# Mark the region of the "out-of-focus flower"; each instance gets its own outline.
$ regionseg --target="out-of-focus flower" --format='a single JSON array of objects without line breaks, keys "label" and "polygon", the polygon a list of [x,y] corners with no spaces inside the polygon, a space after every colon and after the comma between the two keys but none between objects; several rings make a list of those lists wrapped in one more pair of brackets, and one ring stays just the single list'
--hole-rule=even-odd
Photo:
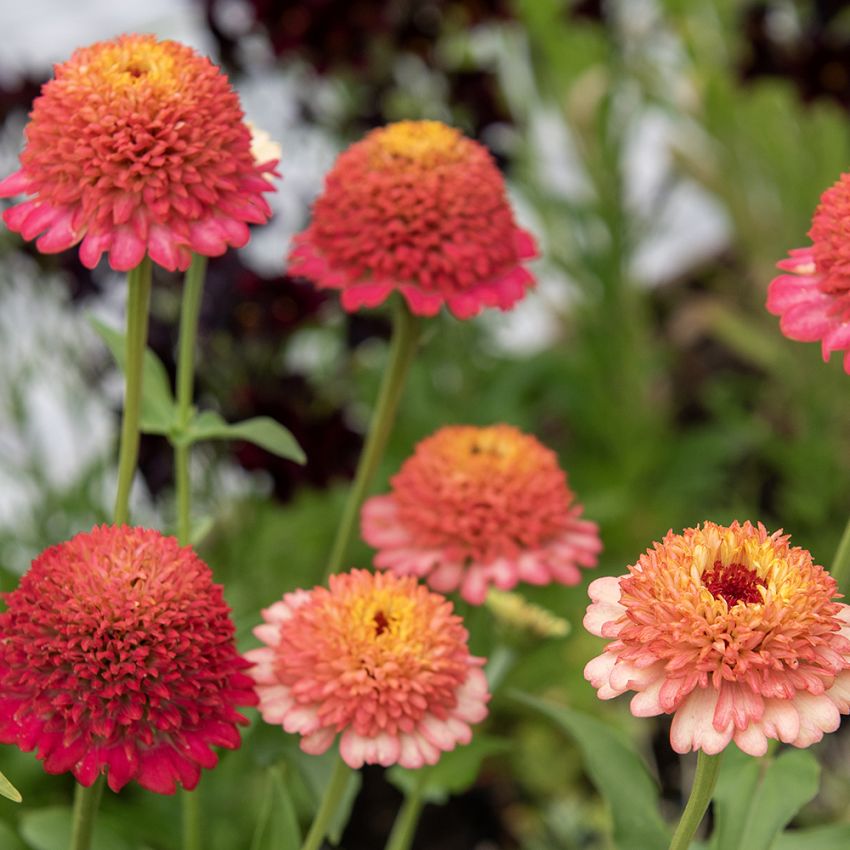
[{"label": "out-of-focus flower", "polygon": [[491,585],[507,591],[522,581],[540,585],[555,582],[570,585],[580,582],[580,567],[594,567],[601,545],[596,524],[580,518],[583,508],[577,503],[555,454],[533,437],[505,424],[488,427],[449,426],[422,441],[392,481],[392,493],[368,499],[362,510],[362,534],[366,542],[378,550],[374,565],[401,574],[411,574],[424,578],[434,589],[445,593],[459,588],[462,597],[473,604],[482,604]]},{"label": "out-of-focus flower", "polygon": [[850,243],[847,239],[847,228],[850,221],[850,174],[842,174],[839,180],[822,194],[808,235],[813,243],[810,247],[791,250],[789,258],[778,263],[778,267],[790,273],[781,275],[773,280],[768,289],[767,310],[781,317],[780,328],[787,337],[804,342],[821,341],[822,354],[825,362],[833,351],[844,351],[843,363],[845,371],[850,373]]},{"label": "out-of-focus flower", "polygon": [[302,736],[301,749],[314,755],[326,751],[341,732],[340,755],[354,769],[366,763],[416,768],[436,763],[442,752],[471,741],[471,725],[486,717],[489,694],[480,659],[471,656],[461,618],[453,614],[451,603],[408,578],[356,570],[330,577],[329,586],[292,592],[263,612],[265,622],[253,631],[266,646],[246,653],[256,666],[250,671],[257,684],[261,714],[266,721]]},{"label": "out-of-focus flower", "polygon": [[184,45],[140,35],[130,35],[77,50],[67,62],[56,66],[54,79],[45,84],[33,107],[19,170],[0,183],[0,198],[25,194],[33,197],[5,211],[5,224],[28,240],[37,238],[38,250],[53,254],[79,244],[82,264],[92,269],[106,252],[112,268],[124,272],[137,266],[146,255],[168,270],[186,270],[194,252],[208,256],[222,255],[228,246],[241,247],[249,241],[248,223],[265,223],[271,211],[262,193],[274,190],[251,153],[251,134],[243,121],[239,102],[226,77],[210,61]]},{"label": "out-of-focus flower", "polygon": [[501,627],[519,637],[530,637],[540,639],[562,638],[569,634],[571,624],[544,608],[528,601],[519,594],[490,588],[486,598],[486,604]]},{"label": "out-of-focus flower", "polygon": [[500,174],[486,148],[437,121],[403,121],[375,130],[341,154],[326,180],[324,191],[314,204],[312,225],[296,237],[289,272],[310,278],[318,287],[341,290],[342,305],[348,311],[379,305],[396,289],[402,293],[414,314],[435,315],[444,303],[459,318],[470,318],[486,306],[508,309],[521,299],[534,279],[522,263],[537,254],[533,236],[516,226]]},{"label": "out-of-focus flower", "polygon": [[36,749],[48,773],[72,772],[79,782],[89,787],[101,773],[106,773],[109,786],[116,792],[131,780],[156,793],[174,793],[177,783],[190,790],[198,783],[201,767],[212,768],[218,760],[211,746],[239,747],[238,724],[248,723],[236,707],[257,704],[252,681],[243,671],[250,665],[236,653],[229,611],[208,567],[189,549],[151,529],[102,526],[44,551],[34,562],[16,590],[4,596],[8,608],[0,617],[0,740],[28,751]]},{"label": "out-of-focus flower", "polygon": [[604,652],[586,665],[585,676],[606,700],[632,690],[631,711],[636,717],[672,714],[671,743],[677,753],[699,750],[715,755],[733,741],[753,757],[765,754],[769,737],[800,747],[809,746],[839,727],[840,713],[850,713],[850,606],[833,601],[838,589],[832,577],[812,561],[809,551],[788,545],[788,537],[747,522],[726,527],[707,522],[680,535],[671,532],[622,576],[599,578],[588,587],[592,601],[583,623],[591,633],[611,640]]}]

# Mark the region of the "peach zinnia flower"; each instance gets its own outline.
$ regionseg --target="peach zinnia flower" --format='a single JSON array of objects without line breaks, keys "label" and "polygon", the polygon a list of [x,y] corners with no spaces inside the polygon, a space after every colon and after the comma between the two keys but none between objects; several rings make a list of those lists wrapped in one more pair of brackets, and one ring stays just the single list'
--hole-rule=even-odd
[{"label": "peach zinnia flower", "polygon": [[435,589],[444,593],[460,588],[461,596],[472,604],[482,604],[491,585],[507,591],[522,581],[537,585],[555,582],[570,585],[580,582],[580,567],[594,567],[601,547],[596,524],[580,518],[583,508],[576,501],[554,452],[512,426],[502,424],[489,427],[447,426],[419,443],[415,451],[392,480],[392,493],[367,500],[362,509],[362,536],[368,544],[379,550],[374,562],[377,567],[422,577]]},{"label": "peach zinnia flower", "polygon": [[631,711],[636,717],[672,714],[671,743],[677,753],[699,749],[714,755],[732,742],[754,757],[765,754],[769,737],[800,747],[809,746],[839,727],[840,715],[850,710],[850,606],[832,600],[837,594],[836,583],[822,567],[813,564],[809,551],[788,545],[788,536],[746,523],[725,527],[707,522],[680,535],[671,532],[623,576],[599,578],[588,587],[592,601],[583,623],[592,634],[613,640],[602,654],[587,664],[584,675],[606,700],[632,690]]},{"label": "peach zinnia flower", "polygon": [[395,289],[401,291],[414,314],[432,316],[445,304],[458,318],[469,318],[486,306],[510,309],[534,281],[521,262],[537,255],[533,236],[516,226],[501,176],[486,148],[437,121],[403,121],[375,130],[341,154],[326,180],[324,191],[314,204],[312,224],[296,238],[289,271],[310,278],[318,287],[342,290],[342,306],[349,311],[382,303]]},{"label": "peach zinnia flower", "polygon": [[89,786],[104,772],[114,792],[133,780],[154,793],[174,793],[177,782],[189,790],[197,785],[201,767],[212,768],[218,760],[211,746],[238,748],[241,739],[236,724],[248,723],[236,707],[257,704],[252,681],[243,671],[250,665],[236,653],[229,611],[208,567],[188,548],[150,529],[102,526],[44,551],[33,563],[16,590],[4,596],[7,608],[0,616],[0,742],[15,744],[25,751],[36,749],[48,773],[72,772],[80,783]]},{"label": "peach zinnia flower", "polygon": [[329,587],[290,593],[262,613],[265,621],[254,632],[266,645],[245,655],[257,665],[250,671],[257,683],[261,714],[266,721],[302,735],[301,748],[312,755],[326,751],[340,732],[340,756],[354,769],[366,763],[416,768],[437,762],[441,752],[471,741],[471,725],[487,716],[488,687],[478,659],[469,654],[466,631],[447,600],[416,583],[414,579],[358,570],[329,577]]},{"label": "peach zinnia flower", "polygon": [[847,234],[850,223],[850,174],[842,174],[838,182],[824,192],[814,215],[812,226],[808,234],[813,244],[808,247],[790,251],[790,257],[777,265],[788,273],[774,279],[768,288],[767,308],[772,314],[781,316],[781,330],[790,339],[806,342],[821,341],[823,360],[828,360],[832,351],[844,351],[843,362],[845,371],[850,373],[850,241]]},{"label": "peach zinnia flower", "polygon": [[47,83],[34,103],[19,170],[0,183],[0,198],[25,194],[33,197],[5,211],[4,222],[27,240],[37,238],[38,251],[57,253],[80,243],[81,263],[93,269],[105,251],[114,270],[126,271],[137,267],[145,255],[168,270],[187,269],[193,252],[209,256],[223,255],[228,246],[240,247],[249,241],[248,223],[265,223],[271,211],[262,194],[274,190],[264,175],[275,163],[256,163],[251,153],[251,133],[244,123],[239,101],[225,76],[210,61],[184,45],[144,35],[130,35],[77,50],[68,61],[55,67],[55,78]]}]

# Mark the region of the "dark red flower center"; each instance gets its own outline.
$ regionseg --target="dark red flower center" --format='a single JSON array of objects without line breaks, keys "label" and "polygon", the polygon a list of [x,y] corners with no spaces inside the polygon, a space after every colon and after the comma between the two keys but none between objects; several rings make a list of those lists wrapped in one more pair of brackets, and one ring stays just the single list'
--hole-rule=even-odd
[{"label": "dark red flower center", "polygon": [[378,610],[375,614],[373,618],[376,636],[379,636],[387,630],[389,626],[389,622],[386,616],[382,610]]},{"label": "dark red flower center", "polygon": [[724,565],[719,561],[715,561],[713,567],[702,575],[703,584],[715,598],[723,598],[730,607],[742,601],[746,603],[760,603],[762,598],[758,588],[766,586],[755,571],[739,563]]}]

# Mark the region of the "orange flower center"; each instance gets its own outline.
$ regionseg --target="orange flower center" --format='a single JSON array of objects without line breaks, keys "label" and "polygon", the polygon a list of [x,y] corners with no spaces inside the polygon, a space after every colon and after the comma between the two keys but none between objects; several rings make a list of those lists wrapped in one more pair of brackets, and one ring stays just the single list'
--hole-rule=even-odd
[{"label": "orange flower center", "polygon": [[759,587],[765,587],[765,583],[754,570],[739,563],[724,565],[717,559],[711,569],[702,574],[702,583],[715,598],[723,598],[730,608],[739,602],[744,602],[748,604],[756,604],[762,602],[762,597],[759,591]]},{"label": "orange flower center", "polygon": [[437,164],[454,162],[463,159],[466,154],[466,147],[462,134],[455,129],[437,121],[401,121],[374,132],[372,139],[374,144],[373,153],[373,165],[379,167],[383,164],[393,166],[410,164],[430,168]]}]

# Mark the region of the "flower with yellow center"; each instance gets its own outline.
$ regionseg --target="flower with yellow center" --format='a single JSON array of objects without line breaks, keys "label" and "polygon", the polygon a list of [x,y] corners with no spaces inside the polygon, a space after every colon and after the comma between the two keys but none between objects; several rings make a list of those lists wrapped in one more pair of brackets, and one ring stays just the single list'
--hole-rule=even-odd
[{"label": "flower with yellow center", "polygon": [[487,150],[455,129],[436,121],[403,121],[376,129],[341,154],[327,178],[324,190],[314,205],[312,224],[296,238],[290,261],[290,273],[306,276],[318,286],[342,291],[342,306],[349,311],[380,304],[395,290],[400,291],[415,315],[435,315],[444,303],[459,318],[469,318],[485,307],[511,308],[534,282],[522,263],[537,254],[533,236],[516,226],[500,174]]},{"label": "flower with yellow center", "polygon": [[363,507],[361,522],[364,541],[378,550],[374,563],[377,567],[424,578],[436,591],[449,592],[459,588],[462,597],[473,604],[483,604],[490,585],[509,591],[521,581],[537,584],[556,582],[571,585],[580,581],[580,567],[594,567],[601,547],[596,524],[580,518],[583,508],[577,503],[555,454],[533,437],[502,423],[491,427],[447,426],[421,442],[392,481],[392,493],[367,500]]},{"label": "flower with yellow center", "polygon": [[591,600],[583,623],[591,633],[611,640],[602,654],[588,663],[584,674],[604,700],[632,690],[631,711],[636,717],[672,713],[671,744],[678,753],[699,749],[715,755],[734,740],[740,749],[756,757],[765,754],[769,737],[804,748],[839,726],[840,714],[850,712],[850,606],[835,601],[836,583],[822,567],[814,564],[809,551],[788,545],[788,537],[747,522],[724,527],[706,521],[702,526],[667,536],[639,559],[625,576],[599,578],[588,587]]},{"label": "flower with yellow center", "polygon": [[329,577],[329,587],[290,593],[262,613],[265,621],[253,631],[265,646],[247,653],[265,721],[302,736],[301,749],[314,755],[326,751],[339,733],[341,757],[354,769],[368,763],[416,768],[437,762],[441,752],[471,741],[471,726],[487,716],[488,687],[478,659],[469,654],[466,629],[448,601],[418,584],[413,578],[357,570]]},{"label": "flower with yellow center", "polygon": [[276,163],[254,161],[250,137],[237,96],[219,68],[187,46],[146,35],[128,35],[77,50],[68,61],[56,66],[54,79],[45,84],[33,107],[18,171],[0,182],[0,198],[25,194],[31,197],[4,212],[4,222],[44,253],[58,252],[79,244],[81,263],[92,269],[106,252],[111,266],[120,272],[134,269],[146,255],[168,270],[187,269],[193,252],[212,257],[248,243],[248,223],[265,223],[271,211],[262,194],[273,190],[265,175]]}]

